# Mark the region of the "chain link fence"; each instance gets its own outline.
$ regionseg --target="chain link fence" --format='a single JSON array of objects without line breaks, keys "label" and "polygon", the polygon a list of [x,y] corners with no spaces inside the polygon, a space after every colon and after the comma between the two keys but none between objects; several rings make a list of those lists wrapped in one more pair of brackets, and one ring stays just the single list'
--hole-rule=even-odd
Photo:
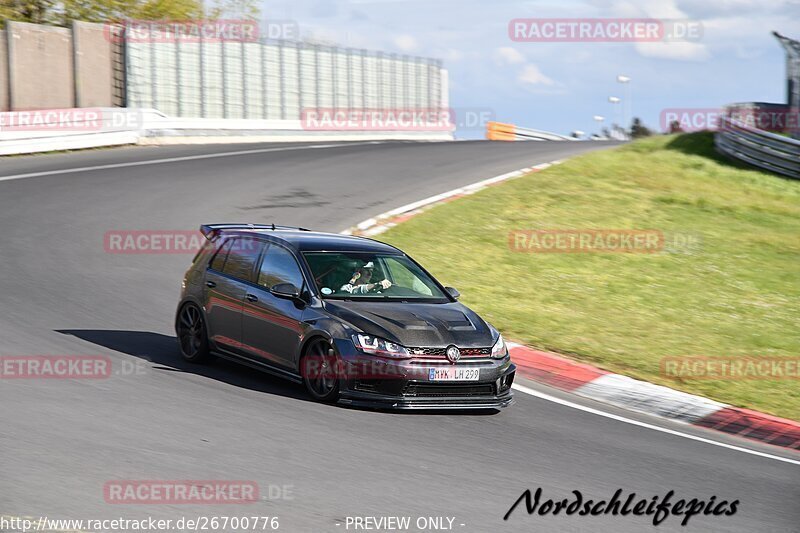
[{"label": "chain link fence", "polygon": [[446,74],[440,60],[293,41],[271,40],[210,41],[179,39],[165,40],[154,34],[143,39],[139,27],[136,39],[124,39],[126,102],[127,107],[154,108],[170,116],[181,117],[299,120],[304,109],[438,109],[447,107]]}]

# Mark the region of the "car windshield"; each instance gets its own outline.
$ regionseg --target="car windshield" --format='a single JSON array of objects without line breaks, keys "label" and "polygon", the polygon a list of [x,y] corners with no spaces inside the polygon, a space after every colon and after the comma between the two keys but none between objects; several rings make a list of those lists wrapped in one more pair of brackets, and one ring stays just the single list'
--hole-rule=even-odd
[{"label": "car windshield", "polygon": [[306,252],[304,255],[312,271],[316,285],[323,298],[330,299],[409,300],[423,300],[448,301],[445,295],[434,280],[405,255],[356,252]]}]

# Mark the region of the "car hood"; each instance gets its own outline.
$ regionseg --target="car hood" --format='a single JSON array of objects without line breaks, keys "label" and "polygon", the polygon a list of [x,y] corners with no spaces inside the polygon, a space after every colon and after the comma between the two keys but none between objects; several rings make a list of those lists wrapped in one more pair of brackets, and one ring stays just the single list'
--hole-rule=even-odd
[{"label": "car hood", "polygon": [[492,332],[488,324],[469,308],[457,302],[443,303],[420,303],[337,301],[327,300],[324,305],[328,312],[367,334],[378,336],[407,347],[445,347],[452,344],[462,347],[491,347],[493,343]]}]

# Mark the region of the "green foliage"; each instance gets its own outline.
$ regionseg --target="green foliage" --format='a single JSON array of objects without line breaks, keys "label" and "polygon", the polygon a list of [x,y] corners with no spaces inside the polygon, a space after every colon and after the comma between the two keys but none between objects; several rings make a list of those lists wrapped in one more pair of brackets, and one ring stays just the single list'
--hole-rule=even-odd
[{"label": "green foliage", "polygon": [[[663,357],[696,355],[716,357],[794,357],[800,353],[800,267],[800,183],[734,164],[715,153],[712,133],[695,133],[677,136],[654,136],[619,147],[573,158],[563,164],[436,207],[392,229],[379,238],[406,250],[444,283],[460,289],[463,302],[477,310],[508,337],[536,347],[562,352],[613,371],[730,403],[800,420],[800,388],[795,380],[677,380],[663,376],[660,365]],[[512,230],[563,229],[657,229],[667,236],[696,236],[700,243],[690,246],[670,237],[674,245],[657,254],[585,253],[521,253],[509,249],[508,236]]]},{"label": "green foliage", "polygon": [[54,0],[0,0],[0,21],[5,20],[12,20],[36,23],[45,23],[49,22],[49,15],[55,4]]},{"label": "green foliage", "polygon": [[643,124],[640,118],[635,117],[632,122],[630,133],[631,138],[636,139],[646,137],[652,135],[652,131]]},{"label": "green foliage", "polygon": [[0,20],[7,20],[67,26],[73,20],[103,23],[127,20],[168,20],[183,21],[210,18],[246,19],[257,20],[261,14],[257,0],[217,0],[204,12],[203,0],[62,0],[57,2],[53,0],[0,0]]}]

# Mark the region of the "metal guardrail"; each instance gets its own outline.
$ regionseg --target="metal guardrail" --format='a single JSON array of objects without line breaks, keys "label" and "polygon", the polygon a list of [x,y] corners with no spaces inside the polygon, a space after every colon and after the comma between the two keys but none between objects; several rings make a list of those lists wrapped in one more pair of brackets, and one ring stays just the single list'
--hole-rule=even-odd
[{"label": "metal guardrail", "polygon": [[550,132],[521,127],[511,124],[496,122],[487,122],[486,138],[489,140],[510,141],[542,141],[547,140],[570,141],[577,140],[574,138]]},{"label": "metal guardrail", "polygon": [[723,117],[720,121],[720,128],[715,137],[715,144],[718,151],[730,157],[740,160],[756,167],[800,180],[800,141],[747,126],[728,117]]}]

